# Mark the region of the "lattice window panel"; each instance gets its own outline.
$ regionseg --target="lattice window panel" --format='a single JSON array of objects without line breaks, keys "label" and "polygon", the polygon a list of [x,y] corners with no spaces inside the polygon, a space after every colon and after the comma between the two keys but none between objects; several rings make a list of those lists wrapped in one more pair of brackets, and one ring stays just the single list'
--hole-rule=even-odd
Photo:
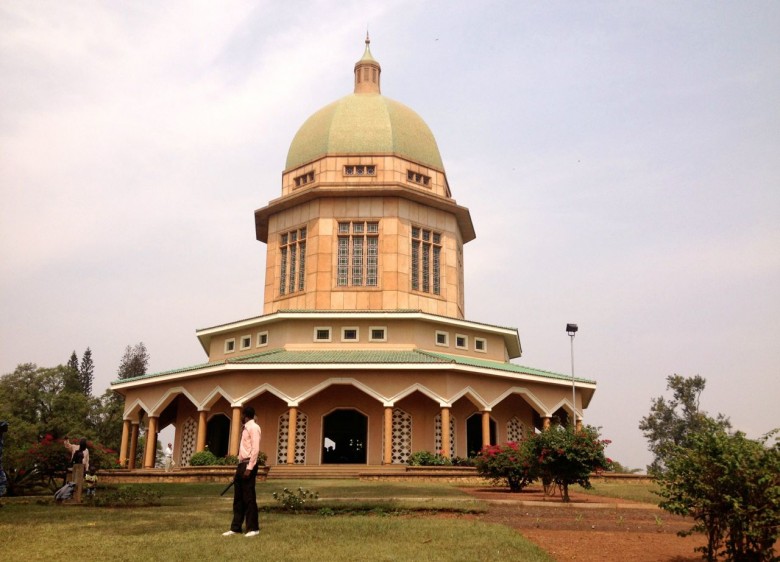
[{"label": "lattice window panel", "polygon": [[412,441],[412,415],[399,408],[394,408],[392,414],[392,464],[406,464],[411,453]]},{"label": "lattice window panel", "polygon": [[524,425],[520,419],[515,416],[510,419],[507,423],[507,441],[512,442],[520,442],[524,438],[526,433]]},{"label": "lattice window panel", "polygon": [[181,451],[180,462],[181,466],[189,466],[189,462],[191,457],[195,451],[197,438],[197,422],[191,417],[184,422],[182,429],[182,437],[180,447]]},{"label": "lattice window panel", "polygon": [[[435,449],[438,454],[442,449],[442,426],[441,415],[440,413],[435,416]],[[450,457],[454,456],[455,446],[455,420],[453,416],[450,416],[449,424],[450,428]]]},{"label": "lattice window panel", "polygon": [[[294,464],[305,464],[306,460],[306,447],[308,419],[306,415],[299,411],[296,417],[295,452]],[[286,464],[287,460],[287,446],[289,438],[289,410],[281,415],[279,419],[277,459],[277,464]]]}]

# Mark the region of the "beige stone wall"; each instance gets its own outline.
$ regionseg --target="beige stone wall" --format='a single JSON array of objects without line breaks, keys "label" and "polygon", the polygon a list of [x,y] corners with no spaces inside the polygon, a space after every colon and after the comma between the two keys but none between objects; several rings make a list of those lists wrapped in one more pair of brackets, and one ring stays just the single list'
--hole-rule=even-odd
[{"label": "beige stone wall", "polygon": [[[272,215],[269,220],[264,299],[264,315],[280,310],[380,310],[413,309],[451,317],[463,318],[464,307],[462,258],[457,257],[462,241],[456,218],[448,212],[396,197],[361,197],[316,199]],[[337,285],[338,253],[338,222],[375,221],[379,224],[379,272],[377,287],[342,287]],[[441,289],[439,295],[411,289],[411,226],[416,226],[442,234],[441,265]],[[279,246],[281,235],[306,227],[305,288],[302,292],[280,294],[281,257]]]},{"label": "beige stone wall", "polygon": [[[289,371],[232,371],[127,389],[125,418],[137,420],[140,412],[167,420],[175,409],[177,463],[181,444],[180,428],[189,416],[197,422],[197,409],[208,410],[208,418],[223,414],[231,420],[232,404],[254,405],[263,434],[261,449],[269,456],[269,464],[276,464],[279,418],[289,410],[288,400],[298,404],[298,410],[308,416],[307,464],[321,463],[322,420],[325,415],[338,408],[355,409],[368,416],[367,456],[369,464],[381,464],[383,451],[383,415],[385,404],[390,402],[413,416],[412,450],[435,450],[435,416],[441,412],[441,400],[451,403],[451,414],[455,422],[456,446],[453,454],[467,456],[466,429],[467,419],[487,407],[491,409],[490,415],[497,425],[498,442],[507,441],[506,422],[515,415],[529,428],[533,427],[535,412],[540,415],[551,414],[570,397],[570,387],[540,382],[522,381],[474,373],[391,369],[373,371],[357,369],[336,372],[323,370]],[[578,409],[582,396],[578,392]]]},{"label": "beige stone wall", "polygon": [[[375,319],[366,320],[351,318],[347,315],[331,320],[302,319],[295,322],[278,322],[247,327],[220,334],[210,339],[209,360],[213,362],[235,357],[255,354],[262,351],[284,348],[290,350],[306,349],[313,350],[346,349],[375,349],[379,350],[418,349],[503,362],[506,358],[505,344],[502,337],[494,333],[427,322],[404,319],[382,321]],[[314,340],[315,328],[331,328],[332,342],[318,342]],[[341,338],[342,330],[347,327],[358,329],[359,341],[343,342]],[[387,342],[370,342],[370,328],[385,328]],[[436,332],[447,333],[448,345],[436,345]],[[229,354],[225,352],[226,340],[235,340],[237,349]],[[267,345],[257,346],[257,333],[267,333]],[[245,350],[240,349],[239,343],[248,336],[253,344]],[[475,350],[477,339],[484,340],[485,352]],[[457,347],[458,335],[466,339],[466,348]]]},{"label": "beige stone wall", "polygon": [[[282,177],[282,196],[288,196],[309,189],[329,186],[381,186],[393,184],[401,185],[408,189],[419,190],[446,198],[452,198],[445,174],[441,171],[390,154],[369,156],[339,155],[328,156],[294,169],[286,171]],[[374,165],[377,172],[373,175],[346,175],[343,168],[350,165]],[[427,186],[408,179],[408,171],[431,178]],[[297,186],[295,180],[310,173],[314,172],[314,180]]]}]

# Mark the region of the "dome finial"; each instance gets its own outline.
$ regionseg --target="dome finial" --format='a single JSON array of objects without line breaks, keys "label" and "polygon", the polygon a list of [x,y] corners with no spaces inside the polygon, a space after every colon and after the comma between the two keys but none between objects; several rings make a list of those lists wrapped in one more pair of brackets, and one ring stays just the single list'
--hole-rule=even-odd
[{"label": "dome finial", "polygon": [[365,42],[365,50],[363,56],[355,65],[355,93],[381,93],[380,86],[380,78],[381,68],[379,64],[373,57],[370,50],[370,37],[367,27]]}]

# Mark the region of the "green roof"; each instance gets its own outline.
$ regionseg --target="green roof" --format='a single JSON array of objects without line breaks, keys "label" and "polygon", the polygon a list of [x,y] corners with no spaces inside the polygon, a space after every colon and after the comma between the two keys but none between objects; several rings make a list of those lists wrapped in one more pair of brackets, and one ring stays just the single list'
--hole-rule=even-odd
[{"label": "green roof", "polygon": [[[113,384],[149,379],[225,365],[285,364],[289,365],[310,364],[368,364],[372,365],[385,364],[453,364],[484,369],[562,380],[571,380],[570,376],[552,372],[530,368],[506,362],[493,361],[458,355],[454,355],[420,350],[291,350],[277,349],[228,359],[223,361],[208,363],[131,378],[114,381]],[[576,378],[576,382],[596,384],[592,380]]]},{"label": "green roof", "polygon": [[293,169],[327,155],[396,155],[432,168],[443,171],[443,165],[439,150],[432,132],[420,116],[410,108],[381,94],[361,93],[348,95],[320,109],[308,118],[295,135],[289,149],[285,169]]}]

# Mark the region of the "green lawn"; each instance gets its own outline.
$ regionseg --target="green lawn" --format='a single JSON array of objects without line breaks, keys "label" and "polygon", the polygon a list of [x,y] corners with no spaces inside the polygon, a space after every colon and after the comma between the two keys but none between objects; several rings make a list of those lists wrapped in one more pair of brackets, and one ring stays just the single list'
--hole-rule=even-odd
[{"label": "green lawn", "polygon": [[657,505],[661,498],[653,492],[658,489],[654,482],[610,480],[603,480],[593,479],[591,482],[593,488],[588,490],[578,486],[574,488],[578,491],[595,495],[619,498],[634,501]]},{"label": "green lawn", "polygon": [[[446,485],[364,482],[352,480],[318,480],[314,481],[272,481],[258,484],[258,504],[271,511],[261,511],[261,536],[249,540],[242,536],[222,537],[221,533],[228,528],[231,517],[232,493],[219,497],[224,484],[161,484],[152,486],[163,494],[161,507],[107,508],[54,505],[49,499],[21,498],[4,499],[0,514],[0,539],[3,560],[60,560],[74,551],[83,550],[85,557],[96,560],[208,560],[212,559],[315,560],[332,558],[342,560],[508,560],[550,561],[548,556],[516,532],[504,526],[484,523],[474,518],[485,507],[455,487]],[[318,510],[305,514],[290,514],[277,511],[271,492],[300,486],[319,493],[318,508],[327,507],[337,515],[322,515]],[[344,506],[376,509],[367,513],[340,514]],[[447,511],[443,517],[438,509]]]}]

